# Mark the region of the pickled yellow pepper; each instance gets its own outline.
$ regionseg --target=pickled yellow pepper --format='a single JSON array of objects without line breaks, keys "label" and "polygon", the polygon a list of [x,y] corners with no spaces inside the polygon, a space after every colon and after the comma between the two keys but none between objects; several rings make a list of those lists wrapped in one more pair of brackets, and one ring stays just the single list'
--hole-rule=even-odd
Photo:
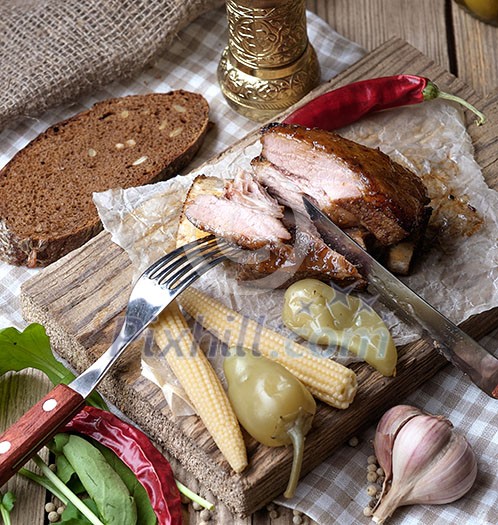
[{"label": "pickled yellow pepper", "polygon": [[385,376],[394,376],[397,360],[397,352],[392,336],[381,318],[371,306],[351,294],[345,294],[316,279],[304,279],[293,284],[285,292],[283,312],[283,322],[291,330],[308,341],[321,345],[342,347],[355,354],[368,363]]},{"label": "pickled yellow pepper", "polygon": [[290,499],[294,494],[300,474],[303,457],[305,435],[310,431],[317,404],[311,394],[295,376],[280,364],[262,356],[256,356],[249,350],[238,348],[231,348],[229,357],[225,358],[224,370],[228,385],[228,396],[240,423],[251,436],[262,444],[273,447],[293,444],[293,462],[287,488],[283,496]]}]

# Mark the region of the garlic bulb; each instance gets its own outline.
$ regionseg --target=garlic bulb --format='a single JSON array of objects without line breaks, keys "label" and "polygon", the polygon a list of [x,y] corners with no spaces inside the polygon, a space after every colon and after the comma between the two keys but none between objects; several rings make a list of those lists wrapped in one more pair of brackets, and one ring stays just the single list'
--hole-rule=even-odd
[{"label": "garlic bulb", "polygon": [[474,483],[477,473],[477,462],[473,451],[465,438],[454,431],[451,422],[442,416],[435,416],[424,413],[417,408],[406,405],[401,405],[390,410],[385,414],[379,423],[374,441],[374,447],[379,464],[383,469],[386,476],[381,496],[373,514],[373,520],[377,523],[383,523],[400,506],[420,503],[429,504],[442,504],[452,502],[464,495]]}]

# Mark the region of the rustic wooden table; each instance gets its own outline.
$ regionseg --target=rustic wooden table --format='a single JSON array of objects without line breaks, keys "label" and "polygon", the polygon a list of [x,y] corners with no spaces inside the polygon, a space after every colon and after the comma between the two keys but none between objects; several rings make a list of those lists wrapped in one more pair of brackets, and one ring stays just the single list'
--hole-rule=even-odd
[{"label": "rustic wooden table", "polygon": [[[307,7],[328,22],[330,26],[346,37],[358,43],[369,51],[394,36],[404,39],[443,67],[459,77],[475,89],[478,94],[486,95],[498,88],[498,29],[477,21],[449,0],[354,0],[308,0]],[[4,427],[42,396],[49,389],[46,381],[37,373],[23,373],[4,378],[0,383],[0,397],[15,400],[15,411],[10,410],[13,404],[9,402],[9,413],[0,412],[0,428]],[[48,497],[45,491],[17,477],[8,482],[8,488],[17,494],[19,501],[12,516],[13,525],[39,525],[47,523],[44,505]],[[290,510],[270,506],[245,519],[239,519],[232,516],[222,505],[218,505],[212,523],[244,525],[285,525],[299,522]],[[193,510],[191,506],[185,506],[185,523],[200,524],[206,516]],[[302,517],[302,523],[310,522],[306,517]],[[195,480],[190,485],[196,490]]]}]

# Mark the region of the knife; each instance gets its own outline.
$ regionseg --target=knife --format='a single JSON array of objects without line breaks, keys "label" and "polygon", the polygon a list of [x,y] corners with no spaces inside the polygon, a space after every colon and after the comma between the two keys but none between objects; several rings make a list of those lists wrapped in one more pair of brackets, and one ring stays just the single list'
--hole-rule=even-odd
[{"label": "knife", "polygon": [[303,196],[304,205],[312,221],[326,244],[355,264],[359,266],[362,273],[369,283],[369,287],[378,294],[382,302],[410,324],[416,324],[421,328],[423,337],[431,339],[434,346],[445,358],[469,377],[480,389],[493,398],[498,398],[498,359],[487,351],[469,336],[385,268],[322,212],[310,199]]}]

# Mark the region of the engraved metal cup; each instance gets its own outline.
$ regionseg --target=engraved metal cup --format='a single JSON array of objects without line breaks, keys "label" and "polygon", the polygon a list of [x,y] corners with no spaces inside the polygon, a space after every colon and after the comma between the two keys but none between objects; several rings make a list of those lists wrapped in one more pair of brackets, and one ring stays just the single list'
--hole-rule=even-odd
[{"label": "engraved metal cup", "polygon": [[308,40],[306,23],[305,0],[227,0],[226,5],[229,31],[228,44],[221,57],[218,68],[218,79],[223,94],[231,107],[237,111],[254,120],[262,122],[270,119],[298,101],[319,83],[320,77],[319,66],[315,51]]}]

